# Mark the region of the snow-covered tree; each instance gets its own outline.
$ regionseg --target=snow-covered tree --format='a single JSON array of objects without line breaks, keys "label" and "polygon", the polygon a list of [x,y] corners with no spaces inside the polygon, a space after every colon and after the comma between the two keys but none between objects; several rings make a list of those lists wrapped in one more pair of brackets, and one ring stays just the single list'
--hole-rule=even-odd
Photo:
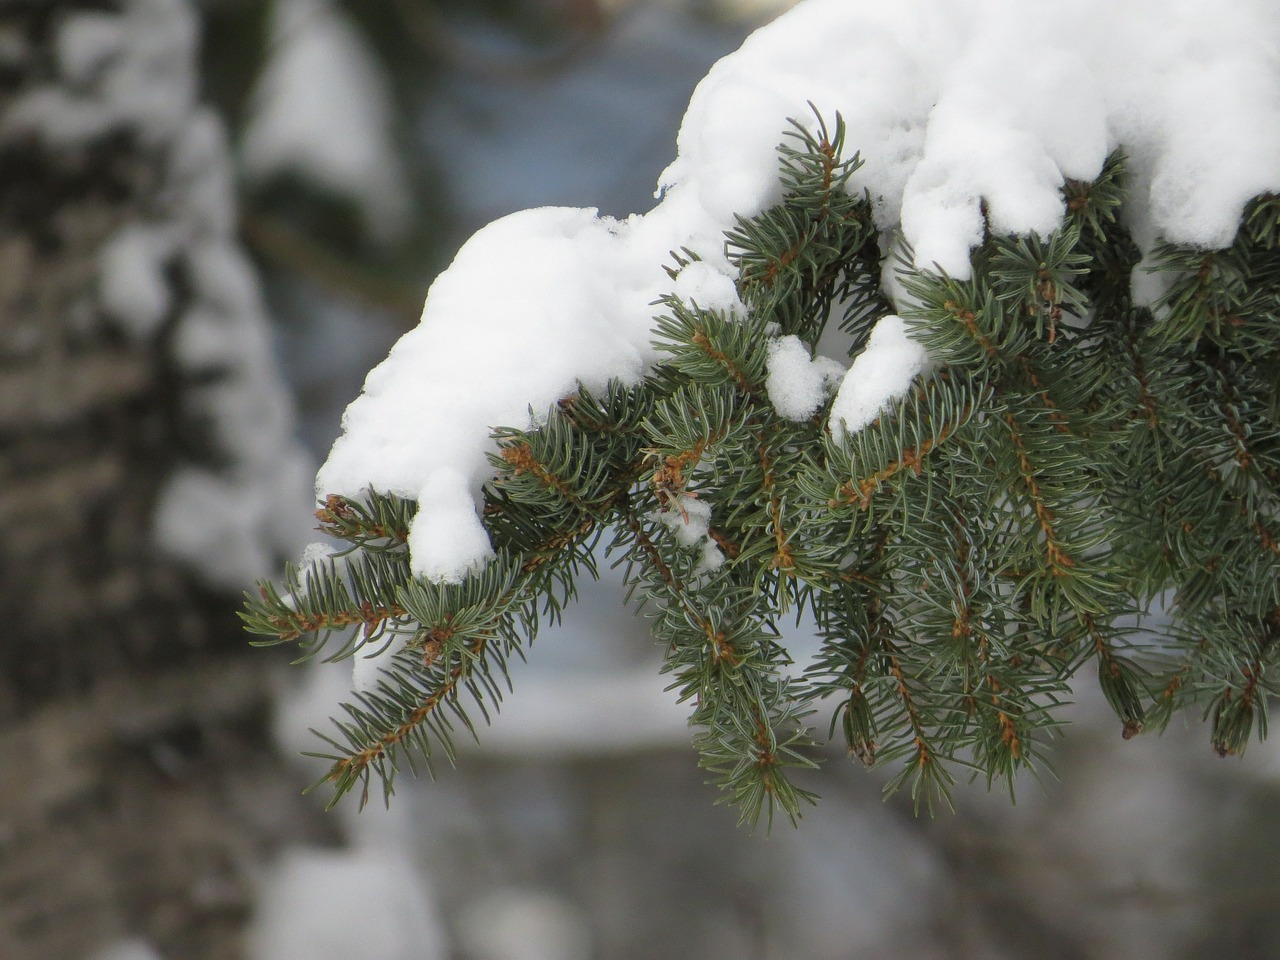
[{"label": "snow-covered tree", "polygon": [[[243,616],[266,640],[356,658],[356,691],[327,743],[334,797],[378,779],[389,795],[398,768],[452,753],[453,732],[498,706],[512,662],[604,559],[622,563],[691,717],[703,763],[748,820],[778,809],[794,819],[811,795],[793,785],[788,770],[812,765],[814,735],[837,730],[857,760],[899,767],[893,783],[932,803],[962,768],[1002,782],[1039,763],[1077,672],[1093,671],[1127,738],[1160,727],[1184,705],[1204,710],[1216,751],[1235,755],[1264,730],[1280,636],[1280,11],[1267,3],[905,2],[806,0],[715,66],[694,94],[654,210],[619,222],[567,207],[524,211],[480,230],[431,288],[421,322],[371,374],[318,478],[320,528],[349,548],[313,547],[280,588],[264,583]],[[800,618],[823,639],[819,656],[793,667],[784,634]]]},{"label": "snow-covered tree", "polygon": [[[0,953],[11,960],[83,959],[129,935],[167,954],[200,960],[234,955],[263,861],[281,842],[334,833],[334,824],[319,825],[270,744],[265,720],[273,684],[235,626],[236,595],[246,579],[270,570],[305,540],[308,461],[291,436],[291,404],[275,370],[256,274],[237,239],[233,176],[222,121],[198,96],[199,15],[189,0],[14,0],[0,5],[0,479],[7,519],[0,554],[0,753],[12,767],[0,795],[5,893],[0,909]],[[245,796],[260,796],[273,818],[246,817]]]}]

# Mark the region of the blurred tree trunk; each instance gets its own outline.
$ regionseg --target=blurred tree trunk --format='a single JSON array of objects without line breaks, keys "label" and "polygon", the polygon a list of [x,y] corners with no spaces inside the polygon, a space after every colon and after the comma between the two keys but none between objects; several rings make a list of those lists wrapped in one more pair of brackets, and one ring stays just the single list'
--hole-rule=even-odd
[{"label": "blurred tree trunk", "polygon": [[187,294],[181,269],[167,269],[164,314],[145,331],[124,329],[103,307],[100,287],[104,246],[125,226],[155,216],[175,146],[161,128],[109,113],[119,105],[87,98],[102,57],[133,57],[129,36],[155,16],[195,19],[182,3],[139,0],[129,4],[7,1],[0,9],[0,519],[0,763],[0,952],[9,960],[79,959],[125,935],[147,939],[167,958],[237,957],[240,931],[251,904],[250,877],[274,843],[325,832],[272,748],[266,726],[269,691],[261,653],[250,654],[234,614],[235,601],[202,588],[193,577],[156,553],[151,523],[163,481],[193,437],[183,404],[186,385],[169,358],[168,343]]}]

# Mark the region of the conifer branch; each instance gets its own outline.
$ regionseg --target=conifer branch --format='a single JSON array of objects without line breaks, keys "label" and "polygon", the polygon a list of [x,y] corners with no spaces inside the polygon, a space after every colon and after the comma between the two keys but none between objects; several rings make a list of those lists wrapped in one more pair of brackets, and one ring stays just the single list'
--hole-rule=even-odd
[{"label": "conifer branch", "polygon": [[901,471],[908,470],[917,476],[922,473],[927,456],[947,441],[969,418],[971,408],[964,408],[956,420],[944,422],[935,436],[925,437],[918,446],[901,451],[896,459],[868,476],[842,483],[838,489],[838,497],[830,502],[830,506],[855,505],[865,510],[870,506],[872,495]]},{"label": "conifer branch", "polygon": [[1017,459],[1019,476],[1029,496],[1031,506],[1043,536],[1043,544],[1046,564],[1052,575],[1057,577],[1066,576],[1076,562],[1064,548],[1055,528],[1056,519],[1053,510],[1047,505],[1038,480],[1038,472],[1029,459],[1021,427],[1012,413],[1005,411],[1003,418],[1008,427]]},{"label": "conifer branch", "polygon": [[[459,684],[469,675],[469,662],[484,657],[492,635],[481,634],[468,647],[466,656],[461,658],[448,672],[444,681],[404,716],[403,720],[390,729],[365,742],[359,749],[335,761],[325,779],[333,785],[335,801],[358,781],[364,784],[360,805],[364,806],[368,800],[368,785],[371,767],[384,765],[393,753],[415,734],[448,697],[455,695]],[[433,648],[430,658],[432,662],[440,656],[438,650]],[[441,643],[449,637],[446,631],[444,636],[430,642]],[[390,778],[384,770],[379,770],[386,781]]]},{"label": "conifer branch", "polygon": [[[1280,651],[1280,364],[1275,319],[1280,287],[1280,197],[1255,198],[1232,245],[1216,252],[1165,245],[1154,256],[1169,292],[1150,309],[1135,305],[1132,278],[1143,256],[1127,229],[1125,157],[1113,152],[1095,181],[1064,184],[1065,224],[1048,236],[986,236],[972,254],[970,280],[918,268],[899,244],[896,310],[881,282],[885,267],[870,196],[851,187],[861,159],[846,156],[844,120],[818,118],[786,132],[778,153],[783,200],[753,217],[739,217],[724,239],[742,305],[719,311],[670,295],[657,302],[654,331],[660,360],[640,382],[579,390],[529,417],[536,427],[496,429],[482,517],[498,559],[459,584],[433,584],[411,573],[407,539],[419,505],[395,496],[327,497],[316,514],[322,530],[348,544],[347,558],[287,571],[283,588],[264,583],[242,613],[249,631],[312,656],[338,633],[337,659],[381,649],[377,683],[351,697],[324,754],[334,798],[377,777],[388,796],[399,767],[451,756],[455,725],[474,733],[471,709],[487,719],[509,685],[508,667],[547,617],[553,621],[597,562],[591,549],[607,534],[625,566],[629,595],[644,604],[674,688],[688,705],[702,765],[747,821],[781,812],[794,821],[812,796],[792,783],[793,770],[813,766],[812,705],[828,696],[850,756],[867,765],[902,762],[887,787],[948,801],[956,765],[1011,784],[1017,771],[1040,764],[1074,674],[1089,662],[1126,738],[1164,726],[1175,707],[1194,702],[1204,707],[1215,751],[1231,755],[1264,730]],[[829,423],[832,400],[796,421],[773,408],[769,340],[794,335],[812,352],[832,322],[862,351],[879,317],[900,314],[932,365],[860,430]],[[793,603],[813,613],[822,649],[797,682],[775,623]],[[1171,623],[1159,638],[1125,626],[1165,598]],[[673,282],[698,256],[683,249],[666,269]]]},{"label": "conifer branch", "polygon": [[409,523],[417,507],[412,502],[392,495],[373,497],[369,504],[337,495],[329,495],[315,512],[320,531],[335,538],[345,540],[356,546],[370,547],[383,540],[392,546],[407,543]]}]

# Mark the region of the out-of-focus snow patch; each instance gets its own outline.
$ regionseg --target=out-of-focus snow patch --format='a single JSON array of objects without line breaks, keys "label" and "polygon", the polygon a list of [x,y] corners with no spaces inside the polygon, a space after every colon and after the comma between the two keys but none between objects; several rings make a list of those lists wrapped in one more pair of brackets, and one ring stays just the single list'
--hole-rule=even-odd
[{"label": "out-of-focus snow patch", "polygon": [[905,394],[915,376],[923,370],[927,362],[927,354],[923,347],[910,338],[903,320],[894,314],[880,319],[874,328],[863,351],[856,357],[841,384],[829,416],[829,425],[832,434],[837,440],[870,424],[887,404]]},{"label": "out-of-focus snow patch", "polygon": [[[279,556],[297,555],[310,526],[309,459],[295,439],[291,403],[276,367],[264,305],[252,264],[238,247],[233,183],[225,135],[220,120],[210,111],[187,104],[187,115],[170,131],[161,200],[147,225],[124,228],[104,249],[99,266],[99,298],[103,311],[126,334],[142,342],[156,333],[161,321],[173,319],[169,348],[175,368],[192,378],[184,391],[184,412],[208,425],[208,439],[225,462],[223,467],[179,466],[159,496],[154,531],[160,546],[219,586],[239,591],[250,579],[267,574]],[[187,294],[179,302],[171,288],[169,268],[179,269],[188,280]],[[129,9],[149,10],[164,7],[162,0],[137,0]]]},{"label": "out-of-focus snow patch", "polygon": [[196,50],[198,27],[194,10],[183,0],[125,0],[120,16],[90,11],[68,13],[59,20],[53,46],[59,81],[36,87],[17,98],[0,119],[0,132],[32,132],[57,149],[66,149],[120,128],[131,128],[147,143],[157,144],[170,139],[189,117],[195,100],[197,72],[191,66]]},{"label": "out-of-focus snow patch", "polygon": [[171,227],[150,227],[139,224],[128,224],[119,230],[102,251],[99,278],[99,297],[102,309],[134,339],[143,340],[155,333],[168,310],[171,300],[169,283],[163,271],[178,242]]},{"label": "out-of-focus snow patch", "polygon": [[[254,269],[237,245],[235,195],[224,130],[218,116],[195,101],[197,17],[187,0],[123,0],[118,11],[68,11],[54,20],[55,80],[19,96],[0,119],[0,136],[35,135],[59,152],[73,154],[78,147],[110,134],[129,133],[155,154],[162,180],[141,222],[127,224],[105,243],[99,255],[95,306],[106,323],[138,344],[154,344],[163,324],[171,324],[167,360],[190,378],[184,385],[183,414],[207,427],[211,458],[225,461],[224,468],[178,465],[159,495],[154,531],[161,547],[219,586],[237,590],[298,549],[309,522],[308,460],[293,437],[292,410],[276,369]],[[178,297],[173,275],[186,278],[184,294]]]},{"label": "out-of-focus snow patch", "polygon": [[93,953],[87,960],[163,960],[162,956],[146,941],[134,938],[129,938],[107,946]]},{"label": "out-of-focus snow patch", "polygon": [[246,174],[258,180],[282,171],[294,171],[319,187],[358,202],[369,235],[388,242],[402,236],[408,228],[412,202],[407,177],[390,135],[393,112],[389,84],[369,46],[344,12],[328,0],[274,0],[271,24],[272,53],[253,95],[251,113],[243,136],[242,157]]},{"label": "out-of-focus snow patch", "polygon": [[766,390],[770,400],[779,415],[791,420],[804,421],[811,417],[845,375],[846,369],[843,364],[830,358],[820,356],[811,358],[809,348],[798,337],[789,335],[771,340],[768,349]]},{"label": "out-of-focus snow patch", "polygon": [[264,571],[269,569],[273,558],[259,534],[257,525],[267,519],[261,512],[262,503],[245,503],[244,485],[210,471],[192,467],[178,469],[169,478],[157,506],[154,521],[156,536],[167,552],[192,564],[213,583],[229,588],[244,587],[246,571]]},{"label": "out-of-focus snow patch", "polygon": [[581,910],[565,899],[546,892],[510,889],[485,893],[462,914],[459,924],[459,938],[468,955],[476,960],[587,960],[593,955],[589,925]]},{"label": "out-of-focus snow patch", "polygon": [[286,851],[262,882],[256,914],[247,937],[247,953],[250,960],[387,960],[443,960],[448,954],[440,920],[434,913],[432,896],[421,873],[401,850],[367,845],[350,850],[318,850],[297,848]]},{"label": "out-of-focus snow patch", "polygon": [[187,562],[217,585],[240,590],[253,577],[267,574],[279,555],[296,555],[309,527],[309,460],[293,437],[292,408],[274,365],[265,317],[250,264],[226,237],[206,236],[189,242],[180,254],[192,281],[192,300],[175,326],[171,349],[180,368],[209,382],[188,388],[188,408],[203,417],[212,429],[209,438],[227,456],[228,464],[217,471],[200,467],[178,467],[161,493],[155,520],[156,539],[168,553]]},{"label": "out-of-focus snow patch", "polygon": [[798,957],[924,957],[935,955],[917,945],[926,937],[920,917],[932,915],[952,896],[943,859],[924,831],[916,830],[888,804],[849,799],[854,801],[823,805],[817,816],[806,817],[801,830],[775,831],[771,838],[766,869],[776,869],[779,888],[788,890],[788,906],[795,932],[784,955]]},{"label": "out-of-focus snow patch", "polygon": [[518,695],[507,698],[491,729],[486,731],[474,748],[485,753],[524,758],[532,756],[600,756],[668,746],[687,746],[690,740],[687,706],[678,704],[674,693],[663,690],[664,681],[650,664],[643,667],[599,674],[582,672],[558,675],[532,671],[515,680]]}]

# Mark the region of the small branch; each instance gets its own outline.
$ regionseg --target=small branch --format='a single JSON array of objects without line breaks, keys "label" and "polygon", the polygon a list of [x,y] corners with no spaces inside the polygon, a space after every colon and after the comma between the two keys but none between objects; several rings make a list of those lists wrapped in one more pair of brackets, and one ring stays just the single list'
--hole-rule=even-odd
[{"label": "small branch", "polygon": [[758,461],[762,469],[762,488],[769,501],[769,511],[774,534],[775,546],[774,555],[769,568],[779,570],[789,576],[794,576],[795,561],[782,520],[782,504],[775,487],[773,463],[762,435],[756,431]]},{"label": "small branch", "polygon": [[1011,413],[1006,413],[1003,418],[1008,426],[1018,459],[1020,474],[1031,498],[1034,513],[1045,538],[1046,560],[1054,576],[1065,576],[1068,569],[1075,565],[1074,559],[1061,548],[1054,526],[1054,514],[1045,503],[1037,479],[1037,473],[1030,461],[1016,420]]},{"label": "small branch", "polygon": [[371,741],[363,748],[347,757],[336,761],[325,779],[330,782],[341,783],[366,775],[369,765],[383,759],[413,733],[470,672],[471,664],[482,657],[491,638],[491,634],[483,634],[470,645],[467,652],[450,671],[445,682],[409,713],[403,721],[381,736]]},{"label": "small branch", "polygon": [[551,537],[542,544],[528,551],[528,556],[520,568],[523,573],[530,573],[548,562],[565,547],[585,537],[596,525],[597,521],[592,517],[587,517],[575,528],[568,532]]},{"label": "small branch", "polygon": [[323,505],[315,511],[314,515],[321,525],[320,531],[337,538],[349,540],[392,540],[401,543],[407,542],[408,532],[406,527],[388,525],[377,520],[347,498],[336,494],[331,494],[326,497]]},{"label": "small branch", "polygon": [[980,344],[990,358],[995,359],[999,357],[999,351],[992,341],[976,326],[976,314],[964,308],[955,301],[948,300],[943,303],[944,309],[955,319],[960,321],[971,337]]},{"label": "small branch", "polygon": [[927,735],[910,690],[901,664],[892,644],[886,641],[885,645],[889,653],[890,672],[896,682],[895,687],[899,700],[903,703],[912,731],[916,752],[914,764],[923,770],[934,757],[928,742]]},{"label": "small branch", "polygon": [[[305,634],[329,630],[337,630],[360,624],[366,636],[370,636],[386,621],[399,619],[407,616],[407,611],[397,605],[377,606],[366,600],[359,608],[327,612],[272,614],[263,616],[263,622],[274,630],[276,638],[282,642],[296,639]],[[263,602],[270,602],[264,590]]]},{"label": "small branch", "polygon": [[1149,379],[1137,342],[1137,337],[1131,334],[1126,338],[1134,368],[1134,375],[1139,387],[1140,402],[1146,414],[1146,419],[1152,430],[1156,430],[1159,424],[1156,401],[1150,390]]},{"label": "small branch", "polygon": [[1028,381],[1041,401],[1048,410],[1048,416],[1057,431],[1067,434],[1071,433],[1066,416],[1061,411],[1048,392],[1043,383],[1039,378],[1027,357],[1020,354],[1017,358]]},{"label": "small branch", "polygon": [[670,568],[664,561],[652,540],[645,532],[630,506],[630,502],[626,502],[621,511],[624,522],[645,555],[653,566],[658,571],[666,585],[673,593],[678,595],[682,589]]},{"label": "small branch", "polygon": [[703,330],[697,330],[694,335],[691,342],[723,367],[740,390],[756,401],[760,401],[762,396],[761,392],[732,361],[728,356],[714,346]]},{"label": "small branch", "polygon": [[504,446],[500,453],[502,459],[511,466],[515,475],[527,472],[538,478],[547,488],[554,491],[575,507],[584,512],[590,511],[593,507],[584,501],[574,492],[569,483],[539,462],[533,454],[531,446],[525,441],[508,446]]},{"label": "small branch", "polygon": [[967,419],[969,412],[967,407],[957,420],[944,424],[937,436],[928,438],[916,448],[910,448],[900,453],[899,458],[870,476],[857,481],[849,481],[841,485],[838,491],[838,497],[828,502],[830,508],[854,504],[866,510],[870,505],[872,495],[886,481],[904,469],[910,469],[917,475],[921,474],[924,459],[933,451],[952,436]]}]

